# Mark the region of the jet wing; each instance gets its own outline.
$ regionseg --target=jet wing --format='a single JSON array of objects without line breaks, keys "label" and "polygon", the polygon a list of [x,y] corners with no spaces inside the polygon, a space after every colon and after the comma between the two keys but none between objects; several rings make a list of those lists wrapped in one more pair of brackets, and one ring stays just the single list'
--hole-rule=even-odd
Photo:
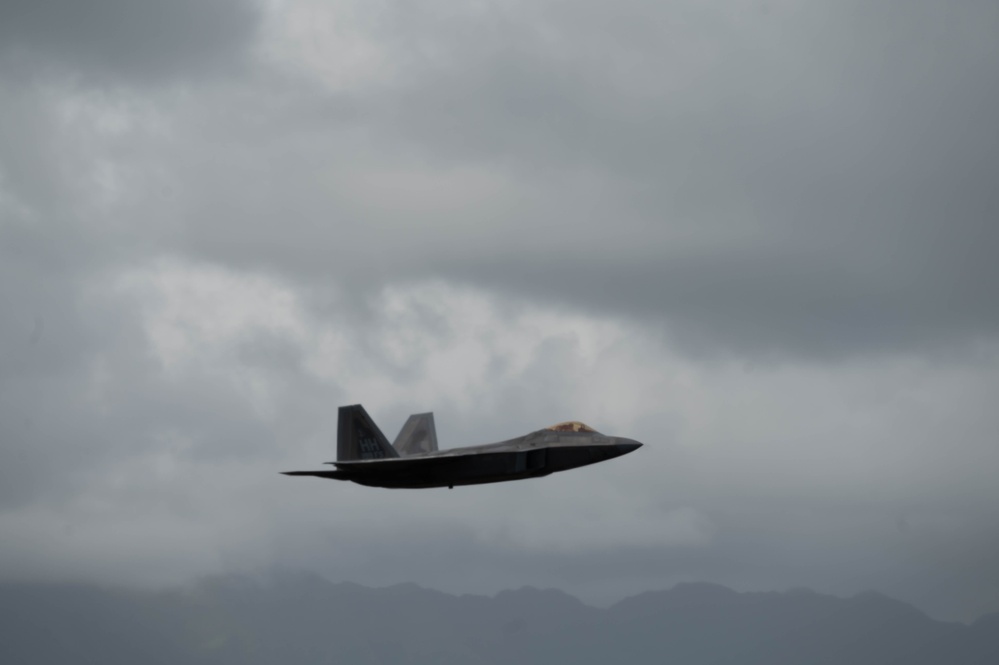
[{"label": "jet wing", "polygon": [[311,476],[334,479],[345,480],[349,479],[350,475],[338,470],[319,470],[317,471],[298,471],[280,472],[284,475],[295,476]]},{"label": "jet wing", "polygon": [[339,470],[349,471],[351,474],[369,472],[376,473],[389,470],[397,471],[404,469],[439,465],[447,460],[455,460],[456,456],[435,456],[404,457],[376,460],[358,460],[329,462]]}]

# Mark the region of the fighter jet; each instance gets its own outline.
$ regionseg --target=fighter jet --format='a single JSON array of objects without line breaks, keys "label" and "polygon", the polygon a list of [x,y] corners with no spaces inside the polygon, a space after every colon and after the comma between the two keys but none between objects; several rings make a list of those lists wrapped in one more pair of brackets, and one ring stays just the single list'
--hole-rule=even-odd
[{"label": "fighter jet", "polygon": [[406,422],[392,446],[361,405],[339,407],[337,442],[337,461],[328,463],[336,468],[328,470],[282,472],[291,476],[310,476],[350,481],[367,486],[390,488],[431,488],[490,483],[538,477],[611,459],[636,450],[643,444],[631,439],[604,435],[579,422],[565,422],[502,442],[438,451],[433,413],[413,414]]}]

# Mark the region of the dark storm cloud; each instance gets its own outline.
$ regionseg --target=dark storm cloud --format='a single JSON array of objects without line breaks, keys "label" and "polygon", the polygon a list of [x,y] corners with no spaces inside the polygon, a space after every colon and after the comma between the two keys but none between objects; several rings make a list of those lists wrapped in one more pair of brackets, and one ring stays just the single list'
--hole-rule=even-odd
[{"label": "dark storm cloud", "polygon": [[[399,104],[383,100],[399,137],[422,144],[436,162],[504,164],[540,181],[556,170],[598,172],[614,205],[581,211],[571,198],[588,193],[558,190],[564,205],[518,211],[531,218],[517,230],[530,236],[527,246],[487,255],[470,247],[469,260],[444,261],[441,271],[492,286],[627,314],[662,318],[685,340],[736,352],[825,356],[931,347],[998,335],[999,310],[990,291],[999,274],[991,249],[999,243],[999,196],[992,180],[999,169],[999,136],[993,118],[999,116],[999,49],[991,37],[999,28],[999,11],[993,3],[898,3],[864,4],[744,6],[742,14],[664,5],[550,10],[527,22],[477,16],[444,33],[430,18],[423,24],[436,48],[453,57],[418,60]],[[618,228],[620,252],[607,252],[596,229]]]},{"label": "dark storm cloud", "polygon": [[[292,77],[247,79],[220,95],[209,111],[177,116],[182,133],[150,149],[169,156],[180,197],[169,221],[178,252],[251,268],[263,266],[310,284],[325,275],[364,293],[416,277],[445,277],[516,295],[663,324],[688,351],[786,358],[843,359],[854,355],[925,351],[997,337],[999,311],[990,292],[999,275],[991,250],[999,241],[999,201],[991,176],[999,170],[999,139],[992,119],[999,114],[999,52],[991,36],[999,27],[999,12],[993,3],[897,3],[884,5],[780,3],[719,8],[633,3],[624,8],[537,6],[515,13],[472,11],[450,15],[426,6],[388,6],[364,35],[383,51],[393,75],[375,84],[324,91]],[[211,134],[214,150],[204,151],[203,136]]]},{"label": "dark storm cloud", "polygon": [[132,2],[128,0],[96,0],[85,2],[69,0],[4,0],[0,5],[0,64],[42,69],[53,66],[100,81],[146,83],[183,76],[195,76],[235,63],[249,46],[258,22],[258,10],[253,0],[179,0],[175,2]]}]

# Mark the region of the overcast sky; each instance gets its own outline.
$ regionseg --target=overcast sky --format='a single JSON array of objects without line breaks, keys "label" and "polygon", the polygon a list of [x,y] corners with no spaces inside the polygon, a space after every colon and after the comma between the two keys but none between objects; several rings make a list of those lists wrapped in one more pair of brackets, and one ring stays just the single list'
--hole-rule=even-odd
[{"label": "overcast sky", "polygon": [[[871,588],[914,603],[937,617],[967,619],[999,608],[999,58],[999,5],[992,0],[794,0],[509,2],[242,0],[0,0],[0,579],[175,585],[205,574],[294,568],[375,586],[410,581],[450,592],[490,592],[527,584],[559,587],[595,604],[689,580],[715,581],[743,590],[805,588],[844,595]],[[391,491],[276,473],[316,467],[335,456],[336,407],[361,401],[391,439],[410,412],[434,410],[442,448],[490,442],[572,418],[647,445],[627,458],[539,480],[448,490]]]}]

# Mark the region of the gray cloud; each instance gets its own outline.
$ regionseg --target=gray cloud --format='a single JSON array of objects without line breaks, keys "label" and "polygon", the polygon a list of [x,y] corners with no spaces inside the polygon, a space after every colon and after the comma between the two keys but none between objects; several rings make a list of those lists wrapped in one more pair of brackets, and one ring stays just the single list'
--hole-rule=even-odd
[{"label": "gray cloud", "polygon": [[136,3],[125,0],[100,0],[84,3],[67,0],[46,0],[40,1],[6,0],[0,7],[0,62],[24,71],[25,66],[37,70],[52,66],[101,82],[142,84],[167,79],[197,77],[204,72],[235,64],[244,54],[254,34],[259,18],[256,4],[251,0],[183,0],[167,3]]},{"label": "gray cloud", "polygon": [[[770,357],[836,358],[960,346],[995,337],[999,318],[989,288],[999,277],[990,255],[999,205],[989,176],[999,169],[992,119],[999,111],[993,74],[999,55],[988,37],[999,20],[990,3],[962,3],[959,8],[907,3],[882,14],[854,5],[808,9],[789,4],[758,11],[651,9],[639,4],[619,15],[584,9],[568,18],[552,9],[528,9],[531,22],[479,12],[442,19],[437,13],[395,8],[367,35],[396,66],[387,83],[326,92],[302,82],[263,76],[217,96],[218,112],[176,107],[177,134],[147,147],[174,165],[167,173],[182,200],[165,203],[178,251],[312,278],[322,273],[361,289],[415,276],[467,280],[491,289],[662,324],[689,351]],[[230,219],[240,219],[240,242],[233,242]],[[203,150],[203,134],[213,135],[213,152]]]},{"label": "gray cloud", "polygon": [[[995,336],[999,319],[989,287],[999,279],[988,248],[995,245],[999,206],[991,176],[999,170],[997,137],[991,120],[999,111],[995,73],[999,53],[987,37],[999,24],[999,14],[986,2],[942,8],[931,3],[897,3],[881,13],[850,4],[820,10],[784,5],[766,14],[713,15],[708,8],[685,15],[675,8],[581,12],[582,17],[543,16],[540,24],[473,22],[439,36],[445,52],[462,55],[420,72],[396,114],[400,137],[423,142],[430,153],[462,162],[510,163],[530,173],[582,168],[602,174],[601,191],[613,204],[578,210],[572,191],[552,192],[563,204],[523,212],[531,218],[518,229],[530,235],[530,252],[517,248],[450,264],[462,277],[604,309],[665,319],[684,338],[728,350],[829,356],[956,343]],[[621,235],[611,252],[589,234],[608,225]]]}]

